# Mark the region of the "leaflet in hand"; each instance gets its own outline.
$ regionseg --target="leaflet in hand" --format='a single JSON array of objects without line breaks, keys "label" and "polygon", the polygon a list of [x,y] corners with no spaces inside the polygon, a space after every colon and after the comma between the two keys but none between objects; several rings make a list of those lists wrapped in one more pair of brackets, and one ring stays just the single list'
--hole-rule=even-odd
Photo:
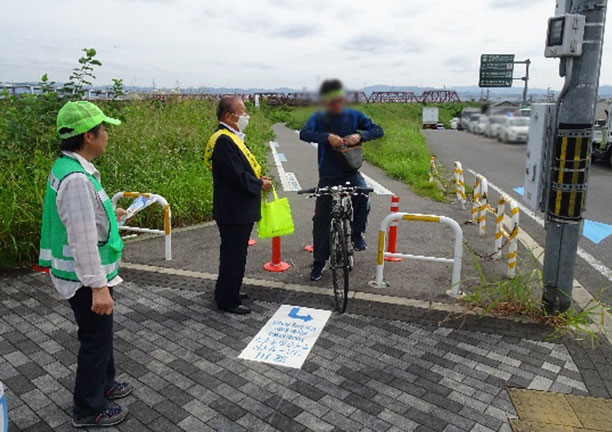
[{"label": "leaflet in hand", "polygon": [[129,219],[133,218],[136,214],[150,205],[156,200],[152,197],[146,197],[141,195],[134,199],[131,205],[126,209],[127,215],[123,216],[118,222],[118,226],[123,226]]}]

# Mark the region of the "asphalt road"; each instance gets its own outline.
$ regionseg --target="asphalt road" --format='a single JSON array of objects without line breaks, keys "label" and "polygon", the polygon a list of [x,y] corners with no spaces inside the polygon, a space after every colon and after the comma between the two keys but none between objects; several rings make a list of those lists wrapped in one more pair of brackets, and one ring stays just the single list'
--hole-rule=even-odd
[{"label": "asphalt road", "polygon": [[[459,131],[427,131],[426,135],[430,149],[442,164],[450,169],[455,160],[462,162],[465,174],[466,184],[473,185],[474,177],[469,171],[470,169],[485,176],[488,180],[522,203],[522,196],[513,189],[522,187],[525,169],[526,144],[509,144]],[[583,236],[579,244],[583,251],[582,256],[577,265],[576,279],[584,285],[595,296],[606,300],[608,304],[612,304],[611,275],[604,270],[599,272],[595,267],[601,269],[601,265],[608,268],[612,267],[612,236],[606,238],[597,244]],[[596,162],[592,167],[590,176],[589,193],[585,217],[593,221],[612,225],[612,169]],[[534,237],[539,244],[544,245],[545,232],[541,225],[526,215],[521,214],[521,227]],[[493,198],[497,199],[498,195],[489,188]],[[595,259],[590,259],[589,254]],[[605,277],[602,273],[608,273]]]},{"label": "asphalt road", "polygon": [[[493,248],[492,236],[485,238],[479,237],[475,226],[462,224],[469,218],[470,212],[452,203],[439,203],[416,195],[404,184],[387,176],[383,171],[366,162],[361,171],[378,184],[378,193],[372,194],[370,201],[369,227],[366,236],[369,250],[356,254],[356,266],[351,275],[351,291],[442,302],[451,300],[445,293],[451,286],[451,266],[439,263],[411,260],[386,264],[384,277],[390,286],[383,288],[373,288],[368,284],[375,277],[378,234],[380,223],[390,210],[390,192],[400,197],[400,211],[448,216],[461,223],[465,237],[479,254],[489,254]],[[295,225],[295,233],[282,239],[282,259],[292,266],[285,273],[271,273],[263,270],[263,264],[270,260],[270,241],[258,239],[257,244],[250,248],[246,272],[248,278],[324,288],[331,287],[331,274],[327,271],[321,281],[313,283],[308,278],[313,255],[304,250],[305,245],[312,244],[312,219],[315,201],[303,195],[297,195],[295,190],[314,187],[317,183],[317,150],[313,145],[300,141],[295,131],[278,124],[273,127],[276,137],[274,149],[270,156],[270,172],[280,184],[277,188],[279,196],[289,198]],[[207,272],[213,274],[217,273],[219,240],[215,225],[199,229],[173,233],[173,262],[164,262],[161,237],[129,244],[124,256],[126,262],[178,267],[182,269]],[[453,236],[450,228],[419,222],[402,222],[398,234],[398,252],[439,257],[452,258]],[[465,250],[462,271],[462,287],[468,290],[479,282],[479,277],[468,254]],[[505,273],[505,261],[487,261],[484,271],[493,279],[501,278]],[[251,237],[258,238],[254,231]]]}]

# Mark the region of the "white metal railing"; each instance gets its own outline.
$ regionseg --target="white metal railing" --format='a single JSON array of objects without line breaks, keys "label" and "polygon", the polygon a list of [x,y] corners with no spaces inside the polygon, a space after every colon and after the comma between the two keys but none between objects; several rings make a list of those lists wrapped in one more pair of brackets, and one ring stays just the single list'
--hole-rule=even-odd
[{"label": "white metal railing", "polygon": [[[425,261],[429,261],[453,264],[452,281],[451,289],[446,293],[455,298],[462,296],[460,289],[461,268],[463,251],[463,233],[458,223],[449,217],[408,213],[392,213],[382,221],[380,226],[378,248],[376,279],[373,285],[376,287],[384,287],[388,285],[384,282],[384,268],[385,258],[404,258]],[[454,250],[454,254],[453,258],[434,257],[417,255],[385,252],[386,248],[387,238],[386,234],[388,229],[391,224],[401,220],[434,223],[440,223],[448,226],[453,230],[455,237]]]},{"label": "white metal railing", "polygon": [[139,227],[125,226],[120,226],[119,229],[124,231],[146,233],[159,235],[163,235],[165,238],[165,245],[164,252],[165,260],[169,261],[172,260],[171,241],[171,212],[170,207],[166,199],[159,195],[151,193],[129,192],[117,192],[112,198],[113,207],[116,207],[117,201],[121,198],[135,198],[142,196],[148,199],[152,199],[157,203],[163,207],[164,230]]}]

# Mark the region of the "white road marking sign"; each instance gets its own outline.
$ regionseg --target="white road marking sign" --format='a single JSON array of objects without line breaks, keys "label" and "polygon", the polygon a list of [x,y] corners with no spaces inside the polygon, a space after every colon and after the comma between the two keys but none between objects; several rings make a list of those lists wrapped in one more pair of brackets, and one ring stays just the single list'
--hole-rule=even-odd
[{"label": "white road marking sign", "polygon": [[300,184],[295,173],[291,172],[286,172],[286,177],[292,191],[298,191],[302,189]]},{"label": "white road marking sign", "polygon": [[279,144],[273,141],[270,141],[269,145],[271,149],[274,162],[276,166],[279,178],[284,191],[295,191],[290,184],[276,148]]},{"label": "white road marking sign", "polygon": [[314,345],[328,320],[331,315],[331,311],[287,305],[281,305],[275,313],[241,353],[238,358],[242,359],[256,361],[300,369]]}]

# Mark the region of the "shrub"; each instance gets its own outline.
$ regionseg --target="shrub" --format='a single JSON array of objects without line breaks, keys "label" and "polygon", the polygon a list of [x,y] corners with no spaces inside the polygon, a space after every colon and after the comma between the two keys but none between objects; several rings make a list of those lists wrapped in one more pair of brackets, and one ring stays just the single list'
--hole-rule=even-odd
[{"label": "shrub", "polygon": [[[176,100],[167,102],[141,101],[100,104],[103,109],[121,118],[123,125],[109,128],[109,143],[106,153],[94,162],[101,173],[103,186],[110,196],[118,191],[157,192],[169,201],[173,215],[173,226],[189,225],[211,219],[212,203],[212,181],[210,172],[203,163],[204,147],[217,125],[214,102],[199,100]],[[40,96],[6,97],[0,100],[0,268],[9,268],[34,262],[37,258],[40,226],[46,179],[59,150],[59,142],[55,134],[55,121],[57,113],[63,102],[52,93]],[[251,109],[251,122],[247,130],[247,141],[259,160],[264,161],[268,150],[267,141],[273,138],[269,119],[258,110]],[[133,222],[143,226],[160,228],[162,219],[158,209],[147,209]]]}]

